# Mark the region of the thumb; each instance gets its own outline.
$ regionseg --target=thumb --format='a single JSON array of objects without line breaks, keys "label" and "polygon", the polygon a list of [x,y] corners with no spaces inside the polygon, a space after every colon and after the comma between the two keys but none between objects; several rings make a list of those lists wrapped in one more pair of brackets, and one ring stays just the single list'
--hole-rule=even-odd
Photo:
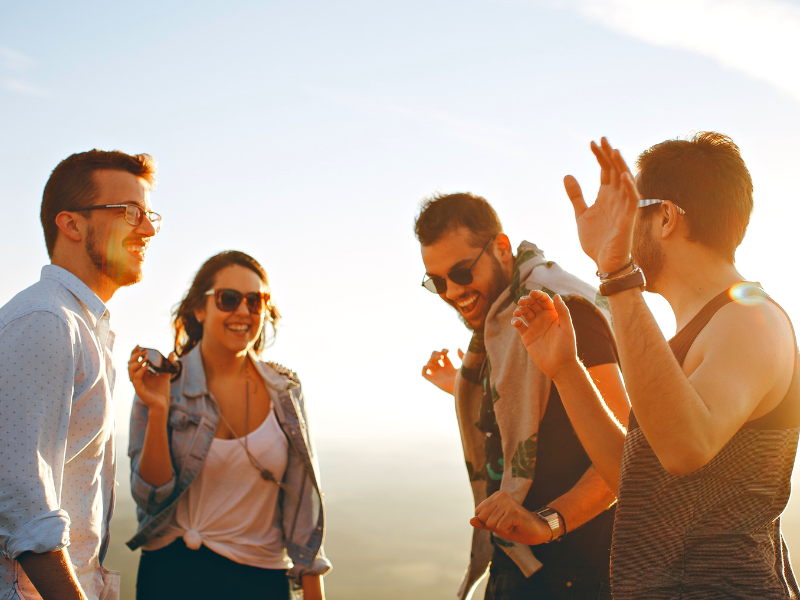
[{"label": "thumb", "polygon": [[560,294],[556,294],[553,299],[554,306],[559,318],[559,321],[562,328],[572,329],[572,325],[571,316],[568,308],[564,302]]},{"label": "thumb", "polygon": [[457,351],[460,360],[464,358],[464,352],[459,348]]},{"label": "thumb", "polygon": [[587,209],[586,203],[583,197],[581,188],[576,179],[570,175],[564,177],[564,183],[565,189],[574,209],[576,219],[580,217]]}]

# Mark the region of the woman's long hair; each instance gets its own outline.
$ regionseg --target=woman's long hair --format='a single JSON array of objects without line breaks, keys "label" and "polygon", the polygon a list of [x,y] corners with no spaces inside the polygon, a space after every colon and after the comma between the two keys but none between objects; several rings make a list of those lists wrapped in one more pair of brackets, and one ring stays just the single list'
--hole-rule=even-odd
[{"label": "woman's long hair", "polygon": [[[175,337],[175,351],[178,356],[183,356],[198,344],[203,335],[203,324],[196,319],[194,310],[205,304],[206,298],[205,293],[214,287],[214,283],[217,273],[226,267],[237,265],[247,268],[256,273],[264,284],[268,285],[267,274],[261,265],[253,258],[247,254],[239,251],[229,250],[220,253],[208,259],[198,271],[188,291],[173,313],[173,326]],[[271,301],[267,304],[264,325],[254,345],[254,349],[257,353],[264,347],[266,324],[270,324],[273,330],[272,341],[276,332],[275,328],[280,318],[280,313]]]}]

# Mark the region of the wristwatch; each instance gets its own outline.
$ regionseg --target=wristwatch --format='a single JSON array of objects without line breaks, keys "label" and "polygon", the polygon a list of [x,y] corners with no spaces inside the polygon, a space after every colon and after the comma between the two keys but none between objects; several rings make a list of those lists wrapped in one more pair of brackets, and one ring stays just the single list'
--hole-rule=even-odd
[{"label": "wristwatch", "polygon": [[534,514],[546,523],[549,527],[551,531],[551,539],[547,542],[558,541],[565,533],[562,527],[559,513],[550,507],[545,507],[534,512]]}]

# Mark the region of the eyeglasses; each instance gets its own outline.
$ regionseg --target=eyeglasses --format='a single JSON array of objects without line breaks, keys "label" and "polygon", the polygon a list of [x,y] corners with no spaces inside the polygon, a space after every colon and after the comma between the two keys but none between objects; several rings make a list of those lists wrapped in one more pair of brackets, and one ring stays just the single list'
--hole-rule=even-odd
[{"label": "eyeglasses", "polygon": [[252,314],[259,314],[264,313],[269,304],[270,296],[270,292],[255,292],[243,293],[237,290],[231,289],[211,289],[205,293],[205,296],[214,296],[216,306],[220,311],[227,312],[235,311],[240,305],[243,299],[246,301],[248,311]]},{"label": "eyeglasses", "polygon": [[[656,204],[661,204],[668,201],[661,199],[640,199],[638,202],[638,208],[641,208]],[[673,203],[679,215],[685,215],[686,211],[677,205]]]},{"label": "eyeglasses", "polygon": [[73,212],[88,211],[100,209],[104,209],[125,208],[125,219],[128,224],[137,227],[141,224],[145,214],[153,226],[157,234],[160,230],[162,219],[160,214],[150,211],[144,211],[141,207],[131,204],[111,204],[107,205],[102,205],[68,209]]},{"label": "eyeglasses", "polygon": [[[464,267],[456,268],[450,271],[447,276],[451,281],[459,285],[468,285],[472,283],[473,279],[472,270],[496,236],[491,237],[478,256],[469,267]],[[444,294],[447,289],[447,282],[445,277],[433,275],[423,280],[422,286],[431,292],[439,294]]]}]

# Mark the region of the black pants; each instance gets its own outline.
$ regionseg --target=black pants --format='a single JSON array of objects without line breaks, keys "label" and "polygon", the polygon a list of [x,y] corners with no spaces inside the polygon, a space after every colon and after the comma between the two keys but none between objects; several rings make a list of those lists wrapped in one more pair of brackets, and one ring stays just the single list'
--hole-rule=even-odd
[{"label": "black pants", "polygon": [[597,570],[549,568],[545,566],[527,579],[516,565],[511,568],[503,567],[497,569],[493,563],[491,569],[484,600],[611,600],[611,596],[607,570],[601,573]]},{"label": "black pants", "polygon": [[190,550],[180,538],[170,545],[155,551],[143,551],[141,556],[136,587],[136,600],[219,600],[233,598],[240,600],[289,600],[289,584],[285,570],[264,569],[237,563],[215,553],[203,545],[199,550]]}]

